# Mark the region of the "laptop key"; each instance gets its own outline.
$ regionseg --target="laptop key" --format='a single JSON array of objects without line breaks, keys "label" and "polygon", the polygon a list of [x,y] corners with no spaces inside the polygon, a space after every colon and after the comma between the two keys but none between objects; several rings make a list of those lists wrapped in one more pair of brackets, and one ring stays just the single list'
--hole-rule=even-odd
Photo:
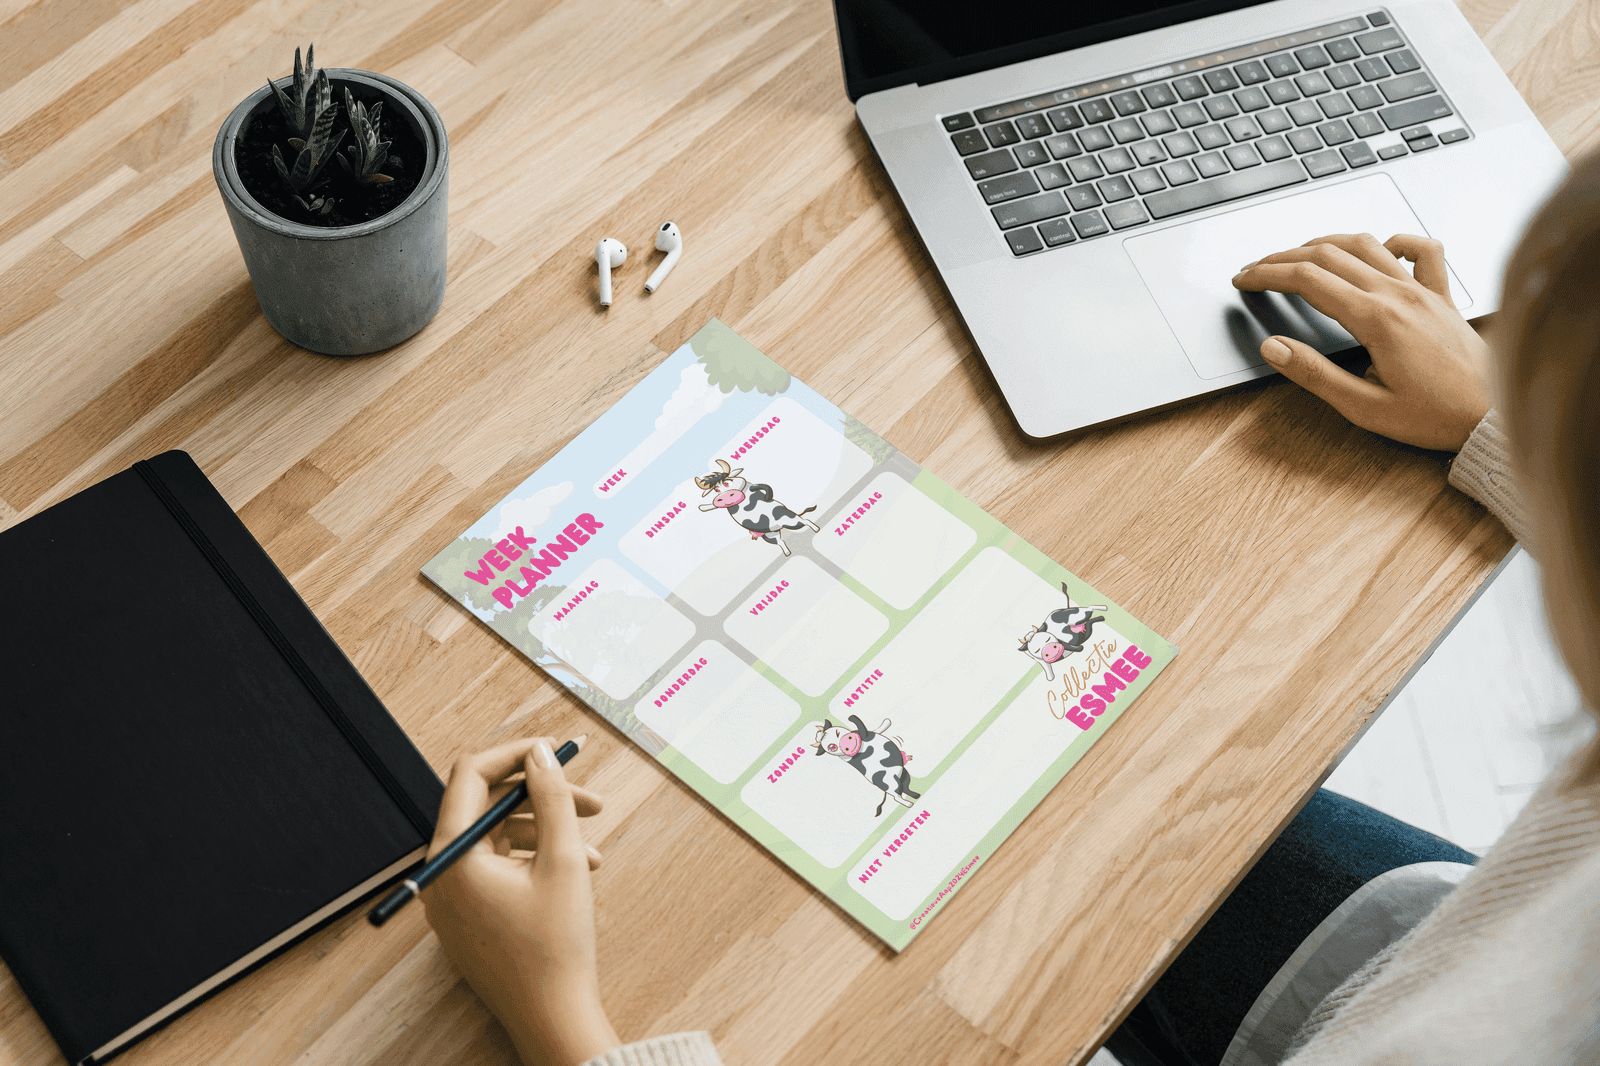
[{"label": "laptop key", "polygon": [[1002,149],[985,155],[966,158],[964,162],[971,176],[975,180],[992,177],[1019,169],[1010,151]]},{"label": "laptop key", "polygon": [[1145,141],[1133,145],[1130,150],[1141,166],[1150,166],[1166,160],[1167,156],[1159,144],[1152,141]]},{"label": "laptop key", "polygon": [[1173,186],[1185,185],[1197,181],[1199,177],[1191,164],[1185,160],[1176,160],[1163,165],[1160,169],[1169,184]]},{"label": "laptop key", "polygon": [[1312,129],[1300,129],[1287,134],[1289,144],[1299,153],[1304,153],[1318,150],[1324,147],[1320,139]]},{"label": "laptop key", "polygon": [[1332,87],[1326,76],[1319,72],[1314,71],[1299,75],[1293,79],[1302,95],[1309,97],[1330,91]]},{"label": "laptop key", "polygon": [[1464,129],[1456,129],[1438,134],[1438,140],[1442,143],[1453,143],[1467,139],[1469,133]]},{"label": "laptop key", "polygon": [[1054,159],[1063,159],[1082,154],[1083,150],[1074,135],[1070,133],[1062,133],[1047,138],[1042,142]]},{"label": "laptop key", "polygon": [[1191,133],[1181,131],[1162,138],[1162,143],[1169,154],[1175,158],[1191,155],[1199,151],[1199,147]]},{"label": "laptop key", "polygon": [[1287,110],[1290,117],[1297,126],[1306,126],[1322,122],[1325,118],[1320,109],[1314,103],[1307,101],[1302,101],[1289,105]]},{"label": "laptop key", "polygon": [[1072,216],[1072,223],[1079,236],[1085,238],[1096,236],[1109,232],[1109,227],[1099,210],[1090,210]]},{"label": "laptop key", "polygon": [[1013,123],[1008,120],[984,127],[984,133],[992,147],[998,148],[1016,143],[1021,139]]},{"label": "laptop key", "polygon": [[1352,67],[1348,65],[1341,65],[1330,69],[1325,72],[1330,84],[1337,89],[1347,89],[1353,86],[1360,85],[1362,80]]},{"label": "laptop key", "polygon": [[1112,146],[1114,142],[1110,134],[1104,126],[1096,126],[1085,130],[1076,135],[1085,151],[1098,151]]},{"label": "laptop key", "polygon": [[1204,101],[1204,108],[1212,120],[1221,120],[1237,115],[1240,111],[1230,96],[1215,96]]},{"label": "laptop key", "polygon": [[1262,129],[1269,134],[1281,132],[1291,128],[1293,124],[1284,111],[1279,109],[1266,112],[1256,116],[1256,120]]},{"label": "laptop key", "polygon": [[1101,205],[1101,201],[1094,187],[1089,185],[1081,185],[1066,191],[1066,197],[1073,211],[1087,210]]},{"label": "laptop key", "polygon": [[1397,129],[1451,115],[1453,111],[1441,96],[1435,95],[1405,102],[1381,109],[1377,113],[1391,130]]},{"label": "laptop key", "polygon": [[1187,128],[1203,124],[1208,121],[1206,113],[1200,105],[1192,103],[1185,103],[1173,108],[1171,113],[1174,119],[1180,127]]},{"label": "laptop key", "polygon": [[1078,105],[1084,121],[1091,124],[1106,122],[1116,117],[1107,101],[1100,99],[1094,99]]},{"label": "laptop key", "polygon": [[1388,66],[1397,75],[1402,75],[1421,68],[1421,64],[1409,48],[1389,55],[1385,57]]},{"label": "laptop key", "polygon": [[1319,45],[1312,45],[1301,49],[1295,50],[1294,55],[1296,59],[1304,69],[1311,70],[1329,65],[1331,61],[1327,52]]},{"label": "laptop key", "polygon": [[1290,156],[1294,154],[1282,136],[1272,136],[1257,142],[1255,146],[1262,159],[1270,163]]},{"label": "laptop key", "polygon": [[1269,80],[1271,76],[1262,63],[1254,59],[1246,62],[1238,64],[1233,68],[1236,75],[1244,86],[1255,85]]},{"label": "laptop key", "polygon": [[1269,84],[1266,88],[1267,95],[1274,104],[1285,104],[1299,99],[1300,95],[1292,80],[1284,80]]},{"label": "laptop key", "polygon": [[1369,23],[1375,27],[1388,25],[1390,21],[1389,16],[1385,13],[1381,11],[1376,11],[1367,16]]},{"label": "laptop key", "polygon": [[1224,147],[1232,142],[1226,132],[1221,126],[1211,125],[1195,131],[1193,135],[1203,149],[1212,149]]},{"label": "laptop key", "polygon": [[1229,134],[1235,142],[1241,142],[1261,136],[1260,128],[1253,119],[1247,116],[1242,116],[1229,120],[1226,124],[1226,128]]},{"label": "laptop key", "polygon": [[1410,140],[1406,142],[1409,148],[1413,153],[1427,150],[1439,146],[1439,141],[1435,138],[1430,136],[1425,138]]},{"label": "laptop key", "polygon": [[1029,199],[1014,201],[991,209],[996,221],[1002,229],[1008,229],[1068,213],[1068,203],[1059,191],[1052,191]]},{"label": "laptop key", "polygon": [[1407,141],[1432,136],[1432,132],[1427,125],[1420,125],[1415,127],[1402,130],[1401,133],[1402,138]]},{"label": "laptop key", "polygon": [[1014,230],[1005,234],[1007,242],[1015,256],[1021,256],[1044,249],[1044,244],[1032,226],[1022,229]]},{"label": "laptop key", "polygon": [[1403,43],[1399,34],[1391,28],[1374,31],[1354,37],[1354,41],[1361,49],[1364,54],[1370,55],[1400,47]]},{"label": "laptop key", "polygon": [[985,181],[979,183],[978,188],[986,203],[995,204],[1040,192],[1039,187],[1032,174],[1027,171]]},{"label": "laptop key", "polygon": [[1369,145],[1361,142],[1343,146],[1340,150],[1349,166],[1353,169],[1377,163],[1378,158]]},{"label": "laptop key", "polygon": [[1156,111],[1144,116],[1139,120],[1147,132],[1152,136],[1158,136],[1171,132],[1177,128],[1176,124],[1168,113],[1164,111]]},{"label": "laptop key", "polygon": [[1030,141],[1019,145],[1013,150],[1020,165],[1027,167],[1031,167],[1043,164],[1049,161],[1049,157],[1040,142]]},{"label": "laptop key", "polygon": [[1146,110],[1146,105],[1138,93],[1133,91],[1129,91],[1112,96],[1110,101],[1118,115],[1126,116],[1138,113]]},{"label": "laptop key", "polygon": [[1359,48],[1350,39],[1346,38],[1328,43],[1325,47],[1330,57],[1337,62],[1345,62],[1359,58],[1361,54]]},{"label": "laptop key", "polygon": [[952,143],[960,155],[967,156],[979,152],[987,151],[989,147],[982,135],[977,130],[973,129],[956,133],[951,139]]},{"label": "laptop key", "polygon": [[1306,156],[1300,161],[1304,163],[1307,172],[1314,178],[1325,176],[1344,171],[1346,167],[1338,151],[1328,150]]},{"label": "laptop key", "polygon": [[1054,247],[1073,242],[1077,239],[1068,219],[1064,218],[1058,218],[1040,223],[1037,228],[1038,232],[1048,247]]},{"label": "laptop key", "polygon": [[1016,126],[1024,139],[1033,140],[1049,135],[1052,131],[1048,123],[1042,115],[1034,114],[1020,117],[1016,120]]},{"label": "laptop key", "polygon": [[1145,209],[1136,201],[1135,202],[1116,204],[1105,208],[1105,215],[1112,227],[1119,230],[1150,221]]},{"label": "laptop key", "polygon": [[1076,108],[1068,106],[1046,112],[1047,117],[1056,131],[1063,132],[1082,127],[1084,123]]},{"label": "laptop key", "polygon": [[1182,101],[1190,101],[1208,95],[1208,91],[1200,77],[1193,75],[1177,78],[1171,83],[1174,90]]},{"label": "laptop key", "polygon": [[1355,109],[1344,93],[1334,93],[1327,96],[1321,97],[1317,102],[1324,114],[1330,119],[1339,118],[1352,113]]},{"label": "laptop key", "polygon": [[1118,144],[1125,144],[1142,139],[1146,134],[1137,120],[1124,118],[1112,122],[1109,126],[1109,130]]},{"label": "laptop key", "polygon": [[1435,87],[1426,74],[1419,72],[1380,83],[1378,87],[1387,101],[1395,103],[1434,91]]},{"label": "laptop key", "polygon": [[1317,131],[1324,142],[1331,147],[1347,143],[1356,139],[1348,126],[1344,121],[1335,120],[1318,126]]},{"label": "laptop key", "polygon": [[1161,108],[1168,107],[1178,102],[1177,97],[1171,87],[1163,83],[1147,87],[1140,91],[1151,108]]},{"label": "laptop key", "polygon": [[1202,177],[1210,178],[1227,174],[1231,169],[1223,158],[1221,154],[1216,152],[1209,152],[1196,157],[1193,161],[1196,169]]},{"label": "laptop key", "polygon": [[1379,150],[1378,155],[1381,160],[1390,160],[1408,154],[1408,148],[1403,144],[1395,144],[1383,148]]},{"label": "laptop key", "polygon": [[1132,186],[1128,179],[1119,175],[1097,182],[1096,186],[1104,200],[1108,203],[1116,202],[1132,198],[1135,194]]},{"label": "laptop key", "polygon": [[1385,131],[1383,124],[1374,114],[1358,114],[1351,117],[1348,121],[1353,131],[1359,137],[1364,138],[1374,136]]},{"label": "laptop key", "polygon": [[1166,184],[1158,170],[1152,168],[1137,171],[1128,177],[1130,181],[1139,194],[1147,194],[1165,188]]},{"label": "laptop key", "polygon": [[1355,64],[1355,68],[1366,81],[1376,81],[1390,76],[1391,71],[1381,58],[1362,59]]},{"label": "laptop key", "polygon": [[1160,219],[1306,181],[1306,172],[1297,160],[1287,159],[1267,165],[1229,173],[1214,180],[1184,185],[1148,195],[1143,202],[1153,218]]},{"label": "laptop key", "polygon": [[1068,162],[1068,168],[1075,179],[1080,182],[1095,180],[1104,176],[1099,164],[1093,157],[1085,156],[1072,159]]},{"label": "laptop key", "polygon": [[1071,178],[1062,164],[1054,163],[1034,169],[1033,173],[1041,188],[1045,190],[1055,189],[1071,184]]},{"label": "laptop key", "polygon": [[1102,152],[1099,157],[1102,166],[1109,174],[1118,174],[1133,169],[1136,165],[1128,149],[1119,147],[1108,151]]},{"label": "laptop key", "polygon": [[1251,112],[1263,109],[1269,106],[1270,102],[1264,90],[1258,87],[1247,87],[1233,94],[1233,98],[1240,110],[1246,112]]},{"label": "laptop key", "polygon": [[1219,93],[1231,91],[1240,87],[1240,83],[1232,71],[1227,68],[1218,68],[1203,73],[1203,79],[1213,92]]},{"label": "laptop key", "polygon": [[1240,144],[1229,147],[1224,153],[1231,166],[1236,170],[1241,170],[1261,164],[1262,160],[1251,144]]},{"label": "laptop key", "polygon": [[974,119],[970,113],[960,113],[960,114],[944,116],[942,122],[947,132],[954,132],[971,128],[975,125]]},{"label": "laptop key", "polygon": [[1348,98],[1355,107],[1362,110],[1366,110],[1384,105],[1385,101],[1377,86],[1363,85],[1352,89],[1347,94]]},{"label": "laptop key", "polygon": [[1292,57],[1287,54],[1280,54],[1269,57],[1264,61],[1267,68],[1274,77],[1285,78],[1298,73],[1300,69]]}]

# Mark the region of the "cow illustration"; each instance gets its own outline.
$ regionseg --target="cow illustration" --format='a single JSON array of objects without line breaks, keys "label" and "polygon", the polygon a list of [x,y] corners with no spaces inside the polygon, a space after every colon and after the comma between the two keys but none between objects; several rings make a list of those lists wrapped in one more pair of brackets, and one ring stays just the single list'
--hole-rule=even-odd
[{"label": "cow illustration", "polygon": [[1073,606],[1066,583],[1062,583],[1062,590],[1067,599],[1067,606],[1051,612],[1040,625],[1032,627],[1021,639],[1019,650],[1040,663],[1048,680],[1054,680],[1053,665],[1068,655],[1082,651],[1091,634],[1094,623],[1105,621],[1104,615],[1093,613],[1106,611],[1106,606]]},{"label": "cow illustration", "polygon": [[702,489],[703,496],[715,493],[711,502],[700,505],[698,509],[704,512],[722,509],[739,525],[751,533],[751,539],[760,539],[779,547],[785,557],[792,554],[783,537],[783,531],[806,529],[816,532],[820,526],[803,516],[816,509],[816,504],[798,513],[775,499],[772,486],[760,483],[752,484],[742,477],[743,468],[731,469],[726,461],[718,459],[717,464],[721,469],[695,479],[695,484]]},{"label": "cow illustration", "polygon": [[910,789],[911,776],[906,766],[912,757],[904,753],[901,738],[884,735],[892,723],[886,718],[876,732],[869,730],[858,716],[850,715],[848,719],[853,729],[837,726],[827,719],[817,726],[815,745],[817,755],[832,755],[844,759],[868,781],[884,793],[874,817],[881,816],[885,804],[890,797],[903,807],[909,807],[921,794]]}]

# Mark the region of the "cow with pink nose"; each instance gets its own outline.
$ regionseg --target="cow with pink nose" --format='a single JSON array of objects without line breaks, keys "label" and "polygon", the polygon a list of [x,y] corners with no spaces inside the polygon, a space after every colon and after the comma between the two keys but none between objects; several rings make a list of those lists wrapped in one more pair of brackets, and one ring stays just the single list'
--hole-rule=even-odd
[{"label": "cow with pink nose", "polygon": [[784,530],[808,529],[816,533],[820,526],[803,516],[816,509],[816,504],[798,513],[775,499],[772,486],[761,483],[751,483],[741,477],[744,468],[731,469],[726,461],[720,459],[715,461],[720,469],[694,479],[703,496],[715,494],[710,502],[699,505],[699,510],[705,512],[723,510],[739,525],[751,534],[751,539],[759,539],[779,547],[785,556],[793,554],[783,537]]},{"label": "cow with pink nose", "polygon": [[1106,621],[1103,614],[1094,614],[1107,610],[1105,606],[1082,607],[1073,605],[1067,586],[1063,582],[1062,590],[1067,599],[1067,606],[1051,612],[1040,625],[1032,627],[1021,639],[1019,650],[1040,663],[1048,680],[1054,680],[1054,664],[1068,656],[1083,650],[1091,634],[1094,623]]},{"label": "cow with pink nose", "polygon": [[888,737],[885,733],[892,723],[886,718],[877,732],[869,730],[860,718],[851,714],[848,719],[852,728],[837,726],[827,719],[817,726],[815,745],[817,755],[832,755],[845,760],[869,782],[883,792],[874,817],[881,816],[886,802],[891,798],[903,807],[910,807],[921,794],[910,789],[911,777],[907,765],[912,757],[904,753],[900,739]]}]

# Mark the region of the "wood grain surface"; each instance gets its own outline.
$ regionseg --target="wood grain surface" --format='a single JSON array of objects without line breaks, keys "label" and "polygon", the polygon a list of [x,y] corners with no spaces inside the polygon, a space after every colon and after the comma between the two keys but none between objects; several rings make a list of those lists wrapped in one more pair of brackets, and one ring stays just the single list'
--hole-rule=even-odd
[{"label": "wood grain surface", "polygon": [[[587,834],[608,856],[596,880],[604,994],[624,1038],[707,1027],[732,1064],[1074,1063],[1083,1061],[1286,821],[1511,542],[1503,527],[1446,484],[1443,457],[1385,443],[1283,382],[1255,386],[1061,443],[1035,445],[1018,432],[861,131],[843,91],[829,4],[821,0],[329,0],[0,0],[0,527],[19,520],[147,455],[182,447],[204,468],[442,774],[458,754],[529,732],[597,734],[570,771],[610,800]],[[417,569],[714,315],[1183,648],[1173,665],[903,955],[895,956],[423,579]],[[210,143],[227,112],[311,39],[322,63],[388,72],[428,95],[451,131],[450,284],[438,319],[410,342],[379,356],[334,361],[290,347],[262,318],[210,172]],[[512,1064],[506,1034],[443,959],[417,907],[379,931],[349,916],[136,1047],[122,1061],[135,1064]],[[1568,155],[1600,141],[1600,9],[1595,0],[1463,0],[1468,17]],[[0,1065],[59,1063],[58,1051],[9,974],[0,970]],[[653,227],[670,216],[685,232],[686,257],[658,294],[642,294]],[[608,314],[595,305],[592,248],[606,234],[633,246]]]}]

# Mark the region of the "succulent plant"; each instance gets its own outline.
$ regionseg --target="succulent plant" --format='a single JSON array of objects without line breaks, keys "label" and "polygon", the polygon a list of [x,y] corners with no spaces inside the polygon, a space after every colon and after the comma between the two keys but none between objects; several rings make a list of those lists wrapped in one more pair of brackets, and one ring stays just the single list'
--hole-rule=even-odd
[{"label": "succulent plant", "polygon": [[300,50],[296,48],[292,92],[287,92],[269,79],[268,85],[276,96],[281,113],[293,136],[289,138],[290,145],[298,150],[303,149],[322,114],[332,108],[331,86],[324,70],[316,70],[313,65],[314,45],[308,45],[303,69]]},{"label": "succulent plant", "polygon": [[[350,125],[355,134],[355,143],[348,147],[349,159],[342,155],[338,156],[341,166],[354,180],[363,185],[387,183],[395,179],[378,171],[390,158],[388,152],[391,142],[379,140],[379,124],[383,105],[381,101],[373,104],[370,113],[360,101],[356,101],[348,87],[345,91],[345,108]],[[392,160],[398,165],[399,161],[396,157]]]},{"label": "succulent plant", "polygon": [[310,213],[327,214],[333,207],[333,199],[314,195],[311,190],[328,159],[337,154],[337,149],[346,131],[341,128],[336,136],[331,132],[338,110],[330,106],[322,110],[299,152],[292,170],[287,164],[277,144],[272,145],[273,161],[282,180],[292,188],[297,202]]}]

